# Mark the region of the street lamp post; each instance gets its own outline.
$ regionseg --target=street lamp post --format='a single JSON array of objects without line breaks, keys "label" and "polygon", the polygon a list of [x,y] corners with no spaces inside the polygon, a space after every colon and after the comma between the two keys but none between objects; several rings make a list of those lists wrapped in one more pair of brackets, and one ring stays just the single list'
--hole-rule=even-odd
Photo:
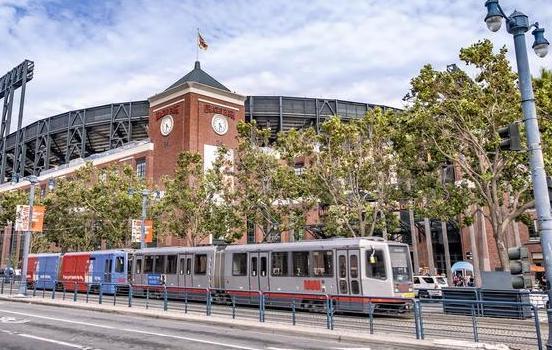
[{"label": "street lamp post", "polygon": [[[143,189],[140,193],[142,196],[142,204],[141,223],[140,246],[141,250],[142,249],[146,248],[146,244],[145,239],[146,233],[145,226],[145,222],[147,215],[147,208],[149,195],[153,193],[157,196],[160,194],[156,191],[152,191],[145,189]],[[131,196],[135,193],[134,189],[129,189],[128,192]]]},{"label": "street lamp post", "polygon": [[[521,93],[523,113],[527,139],[535,203],[540,231],[540,240],[544,258],[549,300],[552,300],[552,292],[550,285],[552,278],[552,216],[543,159],[540,135],[537,118],[525,39],[525,33],[534,27],[532,33],[535,40],[532,47],[538,57],[545,57],[548,51],[549,43],[544,37],[544,29],[539,27],[538,23],[530,25],[527,15],[515,10],[510,16],[505,15],[497,0],[488,0],[484,3],[488,10],[485,21],[489,29],[494,32],[499,30],[504,18],[506,22],[508,33],[513,35],[519,79],[519,88]],[[546,345],[547,349],[552,350],[552,310],[550,306],[547,310],[549,330],[548,340]]]},{"label": "street lamp post", "polygon": [[25,232],[24,237],[24,244],[22,260],[21,278],[20,283],[19,290],[19,294],[23,295],[27,295],[27,286],[26,279],[28,267],[28,258],[30,246],[32,226],[33,208],[34,202],[35,186],[38,181],[37,177],[33,175],[28,177],[27,179],[30,183],[29,204],[29,224],[28,228]]}]

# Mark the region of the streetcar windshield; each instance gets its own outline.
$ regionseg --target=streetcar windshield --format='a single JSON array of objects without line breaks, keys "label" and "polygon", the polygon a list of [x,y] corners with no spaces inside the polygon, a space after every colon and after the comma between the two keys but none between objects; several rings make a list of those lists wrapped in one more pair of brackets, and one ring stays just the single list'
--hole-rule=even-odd
[{"label": "streetcar windshield", "polygon": [[407,246],[389,246],[390,252],[390,257],[393,275],[394,282],[402,282],[411,281],[411,271],[409,257],[409,252]]}]

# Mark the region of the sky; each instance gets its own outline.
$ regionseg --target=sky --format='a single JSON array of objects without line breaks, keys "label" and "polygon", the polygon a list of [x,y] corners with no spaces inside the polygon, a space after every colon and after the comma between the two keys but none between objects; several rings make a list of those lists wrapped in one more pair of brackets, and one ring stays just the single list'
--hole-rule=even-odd
[{"label": "sky", "polygon": [[[497,48],[503,46],[513,50],[512,38],[503,27],[498,33],[490,33],[483,20],[486,13],[483,0],[211,0],[0,0],[0,77],[27,58],[35,62],[35,77],[27,86],[24,125],[40,119],[72,110],[117,102],[145,99],[162,91],[193,68],[196,57],[196,29],[200,29],[209,46],[208,50],[198,53],[202,68],[231,90],[243,95],[279,95],[339,99],[401,107],[411,79],[428,62],[438,69],[445,69],[447,64],[455,63],[462,67],[458,59],[459,49],[486,38],[491,39]],[[552,42],[552,0],[500,0],[501,4],[508,15],[517,8],[548,30],[548,39]],[[552,53],[542,60],[530,51],[529,56],[532,72],[536,76],[542,67],[552,69]],[[532,46],[532,36],[528,35],[527,45]]]}]

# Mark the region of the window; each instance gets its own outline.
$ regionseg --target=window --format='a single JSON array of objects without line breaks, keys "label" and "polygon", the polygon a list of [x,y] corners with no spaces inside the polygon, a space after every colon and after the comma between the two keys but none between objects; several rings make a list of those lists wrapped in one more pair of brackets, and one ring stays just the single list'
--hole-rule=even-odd
[{"label": "window", "polygon": [[111,273],[112,269],[112,265],[113,261],[112,259],[107,259],[105,264],[104,267],[104,272],[107,273]]},{"label": "window", "polygon": [[[411,273],[410,256],[408,248],[405,246],[389,246],[390,259],[392,268],[393,278],[395,282],[403,282],[411,280]],[[433,281],[428,283],[435,283]]]},{"label": "window", "polygon": [[436,283],[435,282],[432,277],[422,277],[422,279],[423,279],[425,283],[432,284]]},{"label": "window", "polygon": [[206,274],[207,268],[207,255],[205,254],[197,254],[195,255],[194,268],[194,274],[202,275]]},{"label": "window", "polygon": [[385,266],[384,253],[382,250],[377,250],[373,249],[366,252],[367,262],[366,277],[371,278],[385,280],[386,278],[386,270]]},{"label": "window", "polygon": [[342,278],[346,278],[347,274],[347,269],[346,258],[344,255],[340,255],[339,258],[339,277]]},{"label": "window", "polygon": [[257,276],[258,263],[257,262],[257,257],[252,257],[251,260],[251,276]]},{"label": "window", "polygon": [[136,259],[135,272],[137,274],[141,274],[142,272],[142,259],[141,257]]},{"label": "window", "polygon": [[358,278],[358,256],[356,255],[351,255],[350,258],[350,277],[353,278]]},{"label": "window", "polygon": [[146,255],[145,258],[145,265],[143,271],[143,273],[149,273],[153,272],[153,256],[149,255]]},{"label": "window", "polygon": [[294,165],[294,171],[295,175],[300,176],[302,176],[304,173],[305,166],[304,162],[296,162]]},{"label": "window", "polygon": [[309,268],[308,264],[309,256],[309,252],[294,252],[292,253],[293,275],[296,276],[308,276],[309,274]]},{"label": "window", "polygon": [[191,270],[192,260],[191,258],[187,258],[186,263],[186,273],[187,275],[191,275]]},{"label": "window", "polygon": [[124,257],[120,256],[117,256],[115,262],[115,272],[118,273],[123,273],[124,271]]},{"label": "window", "polygon": [[359,281],[357,280],[352,280],[351,283],[351,293],[354,294],[360,294],[360,288]]},{"label": "window", "polygon": [[314,276],[329,277],[333,276],[333,251],[315,251],[311,253],[312,260],[313,272]]},{"label": "window", "polygon": [[136,175],[140,178],[145,178],[146,172],[146,160],[145,158],[141,158],[136,160]]},{"label": "window", "polygon": [[418,277],[414,277],[413,282],[415,284],[420,284],[420,281]]},{"label": "window", "polygon": [[286,252],[273,252],[272,255],[272,276],[288,276],[288,253]]},{"label": "window", "polygon": [[165,256],[156,255],[155,257],[154,255],[154,273],[164,273],[164,264]]},{"label": "window", "polygon": [[267,257],[261,257],[260,275],[262,277],[266,277],[267,275]]},{"label": "window", "polygon": [[253,221],[249,219],[247,221],[247,242],[248,244],[252,244],[256,243],[255,234],[255,225]]},{"label": "window", "polygon": [[168,258],[167,259],[166,274],[176,274],[177,266],[177,256],[175,255],[170,255],[166,257]]},{"label": "window", "polygon": [[180,275],[184,275],[185,271],[186,271],[185,268],[186,259],[184,258],[180,258],[179,269],[179,273]]},{"label": "window", "polygon": [[235,276],[243,276],[247,275],[247,253],[234,253],[232,257],[232,275]]}]

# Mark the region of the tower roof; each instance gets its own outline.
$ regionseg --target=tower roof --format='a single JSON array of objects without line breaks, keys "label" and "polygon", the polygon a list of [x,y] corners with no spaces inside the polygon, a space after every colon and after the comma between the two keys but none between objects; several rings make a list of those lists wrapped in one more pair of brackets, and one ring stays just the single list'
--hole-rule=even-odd
[{"label": "tower roof", "polygon": [[216,88],[227,91],[231,91],[223,85],[200,68],[200,61],[196,61],[195,64],[194,69],[188,73],[166,89],[165,91],[169,90],[183,84],[187,82],[195,82]]}]

